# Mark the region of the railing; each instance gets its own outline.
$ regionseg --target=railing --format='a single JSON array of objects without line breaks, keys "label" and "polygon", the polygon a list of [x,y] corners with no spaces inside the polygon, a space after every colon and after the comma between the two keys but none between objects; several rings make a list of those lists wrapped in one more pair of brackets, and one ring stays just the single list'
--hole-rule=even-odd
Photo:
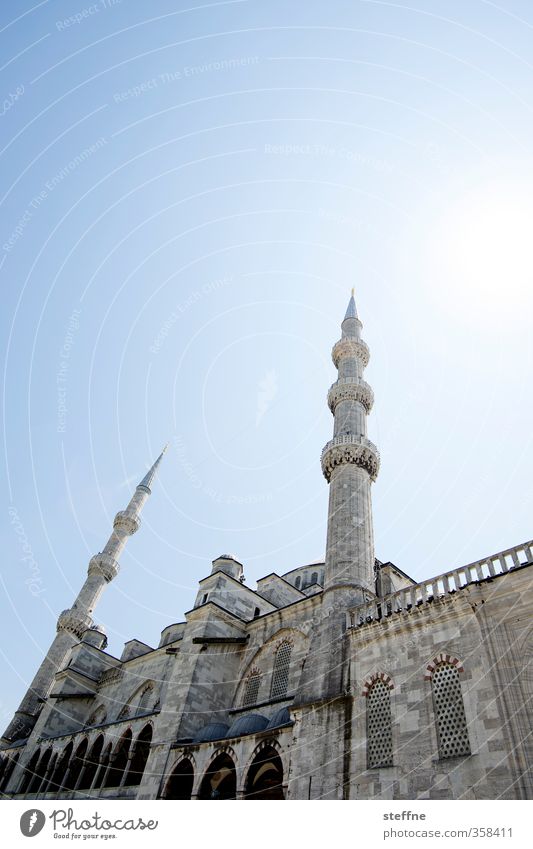
[{"label": "railing", "polygon": [[508,572],[521,566],[533,564],[533,540],[525,543],[419,583],[365,603],[349,610],[347,614],[347,628],[354,628],[382,619],[395,613],[408,613],[413,609],[461,589],[469,584],[489,579]]},{"label": "railing", "polygon": [[336,437],[328,442],[324,447],[322,451],[322,457],[333,447],[340,445],[347,444],[360,445],[369,448],[376,456],[379,461],[379,452],[376,446],[366,437],[349,434],[345,434]]}]

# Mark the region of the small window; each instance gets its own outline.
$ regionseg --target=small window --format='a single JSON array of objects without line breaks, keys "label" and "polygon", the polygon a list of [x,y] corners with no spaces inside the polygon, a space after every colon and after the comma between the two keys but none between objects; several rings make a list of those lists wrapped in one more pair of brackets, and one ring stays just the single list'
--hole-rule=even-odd
[{"label": "small window", "polygon": [[390,695],[389,687],[381,679],[377,679],[369,689],[367,699],[367,764],[369,769],[383,767],[389,767],[393,765],[392,741],[392,725]]},{"label": "small window", "polygon": [[301,576],[298,576],[295,581],[295,586],[298,590],[300,588],[301,578]]},{"label": "small window", "polygon": [[292,648],[291,643],[285,642],[280,645],[275,655],[271,689],[271,698],[281,697],[287,694],[289,671]]},{"label": "small window", "polygon": [[259,607],[255,607],[254,614],[254,619],[260,616],[260,609]]},{"label": "small window", "polygon": [[448,758],[469,755],[471,751],[468,736],[467,726],[458,670],[454,664],[447,662],[442,662],[437,665],[432,677],[432,683],[440,758]]},{"label": "small window", "polygon": [[311,576],[311,585],[319,583],[318,582],[318,574],[317,572],[313,572]]},{"label": "small window", "polygon": [[208,593],[205,593],[202,600],[202,604],[205,604],[207,602],[208,598]]},{"label": "small window", "polygon": [[248,676],[246,680],[242,702],[242,707],[253,705],[257,703],[260,684],[262,676],[260,670],[253,670]]}]

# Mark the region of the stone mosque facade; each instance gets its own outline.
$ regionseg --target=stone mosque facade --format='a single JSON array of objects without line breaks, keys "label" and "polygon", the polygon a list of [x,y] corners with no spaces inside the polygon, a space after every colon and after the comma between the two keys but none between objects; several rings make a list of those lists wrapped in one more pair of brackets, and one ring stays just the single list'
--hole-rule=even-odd
[{"label": "stone mosque facade", "polygon": [[322,469],[330,490],[325,560],[260,578],[254,590],[245,584],[242,564],[232,555],[217,556],[183,622],[167,625],[156,648],[131,638],[118,658],[106,652],[106,635],[92,617],[101,594],[118,573],[121,550],[139,528],[141,511],[150,495],[163,454],[138,485],[126,509],[117,514],[107,545],[89,561],[87,578],[72,606],[60,614],[54,640],[0,742],[0,791],[3,798],[26,799],[425,799],[533,799],[531,712],[533,633],[530,584],[533,578],[533,542],[528,542],[417,583],[392,563],[375,559],[370,489],[379,472],[379,453],[366,434],[374,394],[362,375],[370,356],[352,294],[332,356],[339,377],[327,393],[335,429],[321,456]]}]

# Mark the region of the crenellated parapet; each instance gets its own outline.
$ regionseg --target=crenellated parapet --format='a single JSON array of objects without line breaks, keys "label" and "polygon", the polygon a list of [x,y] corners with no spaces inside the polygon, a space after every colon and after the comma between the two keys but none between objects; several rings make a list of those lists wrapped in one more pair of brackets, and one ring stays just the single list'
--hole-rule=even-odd
[{"label": "crenellated parapet", "polygon": [[91,616],[80,611],[75,608],[71,608],[63,611],[59,616],[57,623],[57,631],[66,631],[73,634],[81,639],[85,631],[92,628],[94,623]]},{"label": "crenellated parapet", "polygon": [[380,456],[377,448],[370,440],[362,436],[349,434],[336,437],[326,444],[322,452],[321,458],[322,472],[329,483],[334,469],[341,464],[352,464],[366,469],[373,481],[377,478],[380,465]]},{"label": "crenellated parapet", "polygon": [[111,582],[117,575],[120,569],[120,564],[111,556],[103,553],[99,553],[91,558],[88,568],[88,576],[100,576],[104,578],[107,583]]},{"label": "crenellated parapet", "polygon": [[118,531],[122,531],[128,535],[132,535],[137,532],[141,524],[141,520],[140,517],[136,511],[126,509],[126,510],[118,512],[115,517],[113,525],[114,529]]},{"label": "crenellated parapet", "polygon": [[374,400],[374,395],[372,390],[368,383],[362,379],[340,378],[330,387],[328,394],[328,404],[331,411],[334,415],[336,406],[343,401],[356,401],[362,404],[367,414],[369,413],[372,408]]},{"label": "crenellated parapet", "polygon": [[334,346],[332,350],[332,357],[335,367],[338,368],[341,359],[347,357],[355,357],[359,359],[363,367],[367,367],[370,357],[370,350],[367,344],[361,339],[345,338],[341,338]]}]

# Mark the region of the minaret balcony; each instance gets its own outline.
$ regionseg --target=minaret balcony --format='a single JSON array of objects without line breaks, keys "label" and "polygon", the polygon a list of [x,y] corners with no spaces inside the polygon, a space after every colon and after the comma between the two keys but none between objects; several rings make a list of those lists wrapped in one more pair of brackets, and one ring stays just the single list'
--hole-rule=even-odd
[{"label": "minaret balcony", "polygon": [[114,529],[122,531],[129,535],[132,535],[139,529],[141,522],[139,515],[133,511],[125,510],[117,513],[114,520]]},{"label": "minaret balcony", "polygon": [[380,464],[380,456],[377,448],[367,437],[346,434],[335,437],[325,445],[321,457],[322,472],[329,483],[333,472],[336,467],[343,464],[352,464],[365,469],[373,481],[377,478]]},{"label": "minaret balcony", "polygon": [[372,389],[364,380],[349,378],[339,378],[330,388],[328,392],[328,404],[333,414],[337,405],[343,401],[357,401],[362,404],[368,414],[373,406],[374,396]]},{"label": "minaret balcony", "polygon": [[58,618],[57,627],[57,631],[66,631],[71,633],[81,639],[86,630],[90,629],[93,625],[93,621],[90,615],[83,613],[75,608],[71,608],[63,611]]},{"label": "minaret balcony", "polygon": [[358,358],[361,362],[364,368],[367,366],[370,358],[370,350],[367,344],[362,340],[357,340],[346,338],[341,338],[334,346],[332,350],[332,360],[337,369],[341,358],[346,357]]},{"label": "minaret balcony", "polygon": [[103,553],[99,553],[91,558],[89,562],[88,572],[89,576],[96,575],[103,577],[108,583],[116,577],[120,568],[119,563],[111,556]]}]

